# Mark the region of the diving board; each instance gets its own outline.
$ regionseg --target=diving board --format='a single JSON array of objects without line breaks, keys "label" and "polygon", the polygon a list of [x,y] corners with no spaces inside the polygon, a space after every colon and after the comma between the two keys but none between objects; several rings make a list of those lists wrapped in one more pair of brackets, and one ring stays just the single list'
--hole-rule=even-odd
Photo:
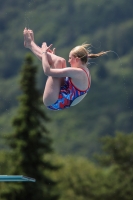
[{"label": "diving board", "polygon": [[21,175],[0,175],[0,182],[34,182],[37,181],[33,178],[28,177]]}]

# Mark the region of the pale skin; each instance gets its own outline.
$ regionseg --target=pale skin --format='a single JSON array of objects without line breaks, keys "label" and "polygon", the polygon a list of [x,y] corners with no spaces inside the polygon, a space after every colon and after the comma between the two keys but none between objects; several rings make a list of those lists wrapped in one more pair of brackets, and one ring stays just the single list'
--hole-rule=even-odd
[{"label": "pale skin", "polygon": [[75,57],[74,58],[73,53],[71,50],[69,54],[69,58],[68,62],[69,62],[71,67],[67,67],[65,59],[58,56],[54,54],[55,50],[55,49],[52,50],[50,49],[52,45],[48,47],[46,43],[43,43],[41,48],[35,44],[33,31],[25,28],[23,32],[24,36],[24,45],[25,47],[30,49],[42,62],[42,64],[44,72],[48,77],[45,87],[43,97],[43,101],[46,106],[53,104],[57,101],[61,85],[63,84],[63,81],[65,77],[70,77],[74,85],[81,90],[86,90],[88,87],[88,78],[86,74],[82,69],[83,68],[87,73],[90,79],[90,76],[89,71],[87,67],[87,64],[83,64],[80,59],[81,58]]}]

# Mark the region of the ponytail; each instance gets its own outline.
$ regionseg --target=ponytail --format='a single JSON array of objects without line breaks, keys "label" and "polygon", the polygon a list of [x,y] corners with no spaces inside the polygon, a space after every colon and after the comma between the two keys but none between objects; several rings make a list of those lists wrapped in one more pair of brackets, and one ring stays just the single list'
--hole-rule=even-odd
[{"label": "ponytail", "polygon": [[101,51],[103,52],[100,52],[96,54],[88,54],[88,58],[96,58],[104,55],[108,53],[110,51],[104,51],[106,52]]},{"label": "ponytail", "polygon": [[104,55],[108,53],[109,52],[111,51],[103,51],[96,54],[94,54],[90,53],[90,48],[87,48],[91,45],[89,44],[82,44],[82,45],[74,47],[71,51],[73,54],[73,56],[78,57],[80,58],[83,63],[87,63],[89,58],[96,58]]}]

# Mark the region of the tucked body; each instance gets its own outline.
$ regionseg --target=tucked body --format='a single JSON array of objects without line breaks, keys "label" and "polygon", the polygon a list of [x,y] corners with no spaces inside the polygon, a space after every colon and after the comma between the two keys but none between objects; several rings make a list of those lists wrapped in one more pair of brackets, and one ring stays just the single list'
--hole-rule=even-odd
[{"label": "tucked body", "polygon": [[101,56],[102,55],[106,54],[106,52],[101,52],[97,54],[90,54],[88,47],[89,46],[88,44],[84,44],[79,46],[74,47],[70,52],[69,55],[69,59],[68,61],[70,65],[70,67],[66,67],[66,60],[63,58],[59,56],[55,55],[55,49],[51,50],[52,45],[48,46],[47,46],[46,42],[43,43],[41,48],[37,46],[34,40],[34,36],[33,31],[25,28],[23,32],[24,36],[24,46],[29,49],[41,60],[43,69],[46,76],[48,76],[44,90],[43,99],[43,101],[45,105],[48,109],[55,110],[61,110],[67,108],[68,108],[77,104],[86,96],[88,91],[89,91],[91,84],[91,77],[90,72],[88,68],[88,59],[92,57],[92,58]]}]

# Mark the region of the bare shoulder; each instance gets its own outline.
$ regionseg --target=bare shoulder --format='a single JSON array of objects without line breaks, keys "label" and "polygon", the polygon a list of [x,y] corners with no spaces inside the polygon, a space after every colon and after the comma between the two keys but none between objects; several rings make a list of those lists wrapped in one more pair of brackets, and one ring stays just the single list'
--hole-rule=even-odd
[{"label": "bare shoulder", "polygon": [[[77,78],[83,79],[88,77],[89,79],[90,75],[90,72],[88,68],[87,67],[85,68],[76,68],[77,72],[79,75],[78,77],[77,75]],[[76,78],[76,77],[75,77],[75,78]]]},{"label": "bare shoulder", "polygon": [[88,68],[82,69],[84,68],[80,69],[82,68],[78,69],[79,71],[79,76],[75,77],[73,77],[71,78],[72,82],[75,86],[81,90],[86,90],[89,86],[90,88],[91,82],[91,77],[90,72]]}]

